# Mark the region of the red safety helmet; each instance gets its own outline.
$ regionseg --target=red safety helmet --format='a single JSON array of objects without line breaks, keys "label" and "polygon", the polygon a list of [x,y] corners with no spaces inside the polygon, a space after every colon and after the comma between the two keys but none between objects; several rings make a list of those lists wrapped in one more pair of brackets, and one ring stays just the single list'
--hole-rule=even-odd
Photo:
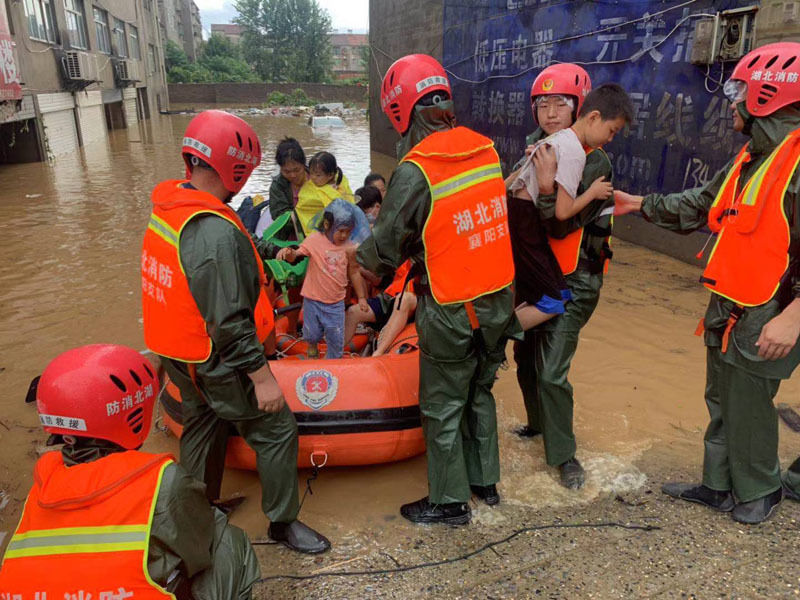
[{"label": "red safety helmet", "polygon": [[549,66],[542,70],[533,82],[530,94],[534,119],[538,123],[535,107],[532,104],[537,96],[546,95],[562,95],[571,96],[576,99],[575,116],[579,114],[583,103],[592,88],[591,80],[587,72],[578,65],[570,63],[557,63]]},{"label": "red safety helmet", "polygon": [[[745,55],[736,66],[724,90],[725,94],[734,100],[744,95],[747,110],[753,117],[765,117],[786,106],[800,101],[800,42],[778,42],[760,47]],[[746,84],[746,93],[743,85]]]},{"label": "red safety helmet", "polygon": [[118,345],[98,344],[72,349],[55,358],[45,369],[39,381],[36,396],[40,421],[48,433],[109,440],[128,450],[140,447],[150,432],[153,409],[159,388],[155,370],[146,358],[134,349]]},{"label": "red safety helmet", "polygon": [[381,106],[394,127],[401,135],[405,134],[410,124],[411,112],[418,101],[425,95],[438,90],[447,92],[452,98],[452,91],[445,70],[437,60],[430,56],[422,54],[412,54],[399,59],[391,65],[384,76],[381,88]]},{"label": "red safety helmet", "polygon": [[221,178],[226,189],[232,193],[239,193],[252,172],[261,163],[261,149],[257,134],[244,120],[232,114],[218,110],[208,110],[202,112],[192,119],[186,129],[182,144],[182,151],[187,169],[187,179],[190,172],[190,160],[193,155],[211,166]]}]

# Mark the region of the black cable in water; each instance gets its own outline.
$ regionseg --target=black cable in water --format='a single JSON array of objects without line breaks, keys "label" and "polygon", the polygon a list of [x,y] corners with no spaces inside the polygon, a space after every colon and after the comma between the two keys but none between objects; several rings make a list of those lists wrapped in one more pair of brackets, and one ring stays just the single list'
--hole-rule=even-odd
[{"label": "black cable in water", "polygon": [[516,530],[505,538],[487,544],[475,550],[459,556],[446,559],[387,569],[358,571],[333,571],[306,575],[290,574],[280,574],[268,576],[260,579],[259,583],[280,579],[306,580],[324,577],[339,577],[373,575],[391,574],[445,565],[465,560],[505,543],[526,532],[550,529],[573,528],[618,528],[632,530],[648,531],[661,530],[660,526],[627,524],[616,522],[602,522],[600,523],[581,523],[573,524],[559,523],[526,527]]}]

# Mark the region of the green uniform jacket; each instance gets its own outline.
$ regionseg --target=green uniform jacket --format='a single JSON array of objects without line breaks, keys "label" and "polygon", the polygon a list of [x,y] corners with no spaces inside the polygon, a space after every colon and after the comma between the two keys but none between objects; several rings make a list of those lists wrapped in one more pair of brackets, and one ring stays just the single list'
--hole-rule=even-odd
[{"label": "green uniform jacket", "polygon": [[[779,291],[775,298],[763,305],[747,309],[733,328],[728,351],[722,355],[724,361],[760,377],[787,379],[800,361],[800,344],[796,345],[787,357],[779,360],[768,361],[758,357],[758,349],[755,345],[765,324],[780,313],[782,306],[778,298],[783,293]],[[733,162],[733,157],[705,186],[667,195],[651,194],[645,197],[642,206],[642,213],[647,220],[661,227],[683,233],[695,231],[707,225],[708,212]],[[754,120],[750,145],[751,161],[742,167],[742,182],[750,178],[773,150],[789,132],[800,126],[800,110],[783,109],[768,117]],[[791,228],[790,257],[791,261],[788,299],[800,296],[800,284],[796,275],[796,271],[800,239],[800,225],[797,220],[800,198],[800,171],[795,173],[785,194],[784,207]],[[705,345],[712,347],[721,347],[722,335],[734,303],[712,293],[705,317]]]},{"label": "green uniform jacket", "polygon": [[[179,464],[174,463],[165,468],[156,501],[151,528],[147,562],[148,574],[159,585],[174,592],[170,584],[176,570],[187,578],[195,578],[191,589],[196,600],[228,598],[228,586],[248,588],[260,578],[260,569],[246,536],[237,528],[229,527],[226,516],[210,507],[205,494],[205,485],[194,478]],[[78,447],[64,446],[61,451],[66,465],[88,462],[118,451],[105,441],[87,439],[79,441]],[[216,552],[221,549],[235,555],[231,557],[215,557]],[[225,573],[224,566],[238,564],[238,570]]]},{"label": "green uniform jacket", "polygon": [[283,175],[279,174],[272,181],[269,192],[269,208],[271,216],[274,220],[284,213],[293,210],[294,206],[293,201],[293,196],[290,182]]},{"label": "green uniform jacket", "polygon": [[180,258],[192,295],[207,326],[213,345],[209,360],[196,366],[198,374],[211,378],[221,378],[236,372],[252,373],[266,364],[263,346],[257,337],[253,314],[260,290],[259,272],[249,239],[227,221],[215,215],[201,215],[191,220],[182,230],[180,242]]}]

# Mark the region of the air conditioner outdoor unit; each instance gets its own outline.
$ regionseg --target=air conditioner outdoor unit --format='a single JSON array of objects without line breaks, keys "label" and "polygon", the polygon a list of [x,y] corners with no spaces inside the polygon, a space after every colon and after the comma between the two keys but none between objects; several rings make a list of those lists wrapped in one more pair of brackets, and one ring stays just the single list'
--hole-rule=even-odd
[{"label": "air conditioner outdoor unit", "polygon": [[140,81],[139,74],[138,63],[132,60],[122,59],[117,61],[116,65],[117,73],[117,78],[121,81]]},{"label": "air conditioner outdoor unit", "polygon": [[63,58],[64,71],[67,79],[75,81],[95,81],[99,80],[97,62],[95,56],[86,52],[78,51],[65,51]]}]

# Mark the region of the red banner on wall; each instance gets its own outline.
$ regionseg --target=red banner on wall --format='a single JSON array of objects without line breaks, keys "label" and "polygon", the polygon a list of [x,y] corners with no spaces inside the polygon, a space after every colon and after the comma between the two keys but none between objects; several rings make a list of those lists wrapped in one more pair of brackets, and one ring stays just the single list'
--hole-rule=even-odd
[{"label": "red banner on wall", "polygon": [[22,98],[19,74],[14,58],[13,49],[14,45],[12,41],[8,24],[8,17],[6,11],[6,6],[4,2],[0,2],[0,101],[17,100]]}]

